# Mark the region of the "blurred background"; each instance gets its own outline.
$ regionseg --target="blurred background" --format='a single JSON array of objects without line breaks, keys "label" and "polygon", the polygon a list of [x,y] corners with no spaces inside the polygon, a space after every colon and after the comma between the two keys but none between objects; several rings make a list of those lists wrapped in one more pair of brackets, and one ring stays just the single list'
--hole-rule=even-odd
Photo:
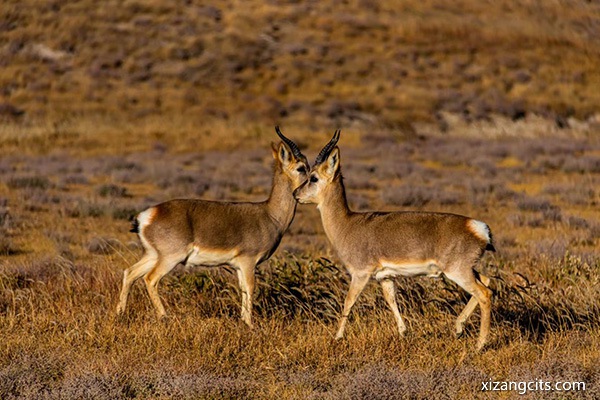
[{"label": "blurred background", "polygon": [[[135,123],[141,136],[171,141],[175,132],[209,140],[223,130],[240,137],[262,137],[275,123],[309,132],[328,132],[335,127],[364,132],[379,130],[405,136],[431,131],[470,130],[464,123],[494,121],[506,131],[507,121],[528,121],[533,131],[549,133],[556,128],[598,132],[600,124],[600,4],[596,1],[557,0],[487,1],[410,0],[406,1],[213,1],[210,5],[201,1],[134,0],[120,1],[54,1],[5,1],[0,10],[0,119],[28,124],[41,121],[63,127],[81,124],[82,117],[95,121],[75,130],[98,130],[99,135]],[[3,137],[11,136],[4,128]]]}]

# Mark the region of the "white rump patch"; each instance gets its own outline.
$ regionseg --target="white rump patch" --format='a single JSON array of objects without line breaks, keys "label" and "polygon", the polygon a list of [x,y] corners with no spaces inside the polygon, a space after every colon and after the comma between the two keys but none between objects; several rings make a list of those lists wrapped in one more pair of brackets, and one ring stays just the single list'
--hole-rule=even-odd
[{"label": "white rump patch", "polygon": [[156,252],[150,244],[145,237],[144,233],[144,229],[152,223],[156,214],[157,210],[154,206],[139,213],[137,217],[137,220],[139,224],[138,230],[140,239],[144,247],[150,254],[155,256]]},{"label": "white rump patch", "polygon": [[439,277],[442,273],[442,271],[434,260],[427,260],[420,262],[399,262],[383,260],[379,260],[383,268],[375,273],[375,278],[378,280],[396,276],[420,276]]},{"label": "white rump patch", "polygon": [[142,232],[143,228],[149,225],[153,220],[156,214],[156,209],[154,206],[143,211],[138,214],[137,219],[139,223],[139,228],[140,232]]},{"label": "white rump patch", "polygon": [[487,243],[491,243],[490,230],[487,224],[481,221],[470,219],[467,224],[470,230],[479,238]]},{"label": "white rump patch", "polygon": [[218,266],[230,263],[239,253],[237,249],[224,250],[212,249],[207,249],[194,245],[193,245],[187,258],[185,265],[188,266],[204,266],[209,267]]}]

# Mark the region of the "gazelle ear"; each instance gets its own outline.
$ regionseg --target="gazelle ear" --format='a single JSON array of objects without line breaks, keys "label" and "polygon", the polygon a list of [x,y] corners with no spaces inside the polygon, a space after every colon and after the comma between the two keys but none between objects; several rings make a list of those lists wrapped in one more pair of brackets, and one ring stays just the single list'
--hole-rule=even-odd
[{"label": "gazelle ear", "polygon": [[285,143],[281,142],[277,147],[276,150],[274,147],[274,154],[275,158],[279,160],[283,166],[287,166],[289,163],[293,161],[293,155],[291,150]]},{"label": "gazelle ear", "polygon": [[331,152],[327,158],[326,162],[327,168],[327,173],[331,176],[333,176],[338,172],[339,168],[340,161],[339,148],[336,146]]}]

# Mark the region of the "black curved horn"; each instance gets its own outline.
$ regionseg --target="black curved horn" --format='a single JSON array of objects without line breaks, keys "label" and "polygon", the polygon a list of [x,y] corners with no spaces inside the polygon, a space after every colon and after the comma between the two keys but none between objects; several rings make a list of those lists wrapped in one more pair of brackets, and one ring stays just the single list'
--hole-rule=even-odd
[{"label": "black curved horn", "polygon": [[287,144],[296,158],[301,158],[302,154],[300,150],[296,144],[291,140],[283,135],[278,125],[275,128],[277,134],[283,142]]},{"label": "black curved horn", "polygon": [[336,130],[331,140],[325,146],[320,152],[315,160],[315,165],[322,163],[329,155],[336,145],[339,140],[341,131],[339,128],[338,130]]}]

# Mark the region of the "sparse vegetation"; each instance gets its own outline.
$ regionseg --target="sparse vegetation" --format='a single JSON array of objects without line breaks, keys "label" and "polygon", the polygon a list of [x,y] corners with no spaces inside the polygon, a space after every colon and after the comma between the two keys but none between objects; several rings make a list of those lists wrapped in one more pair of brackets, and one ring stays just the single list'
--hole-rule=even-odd
[{"label": "sparse vegetation", "polygon": [[[425,209],[464,213],[487,221],[494,231],[499,254],[487,257],[481,268],[493,278],[494,300],[491,344],[484,354],[471,354],[478,321],[472,318],[466,338],[456,339],[450,335],[454,319],[468,297],[447,280],[397,279],[400,307],[409,324],[410,336],[397,339],[393,321],[375,284],[359,298],[345,342],[331,341],[349,279],[329,252],[316,210],[302,205],[277,255],[257,270],[256,329],[250,332],[238,319],[240,297],[234,271],[179,269],[162,281],[161,289],[171,316],[165,321],[157,321],[142,284],[134,287],[127,316],[117,320],[113,315],[123,269],[136,260],[141,249],[124,216],[179,193],[183,195],[206,181],[205,197],[259,200],[267,196],[270,153],[253,149],[214,153],[205,151],[201,157],[172,153],[162,161],[161,170],[175,173],[166,185],[155,179],[164,173],[154,169],[155,154],[135,153],[122,157],[120,165],[137,165],[124,176],[113,172],[116,164],[101,155],[85,157],[75,164],[49,167],[41,156],[32,155],[5,162],[27,176],[40,176],[49,169],[48,181],[62,183],[39,188],[29,184],[9,187],[10,173],[2,178],[0,223],[4,236],[0,282],[0,327],[4,340],[0,350],[0,391],[2,398],[159,398],[168,397],[269,398],[274,396],[292,398],[443,397],[442,392],[477,398],[482,379],[583,379],[589,387],[584,396],[595,397],[600,379],[596,370],[600,334],[598,232],[594,211],[599,174],[551,169],[542,174],[534,168],[552,156],[570,157],[562,139],[493,140],[480,147],[467,138],[452,136],[388,142],[376,160],[371,157],[376,147],[344,147],[344,173],[348,178],[349,200],[359,203],[363,209]],[[583,156],[597,153],[600,143],[589,139],[568,139],[581,147]],[[427,195],[427,203],[409,201],[400,188],[416,188]],[[468,165],[469,153],[494,164],[494,175],[477,163]],[[456,149],[463,147],[462,162],[455,162]],[[396,154],[404,154],[402,167],[397,168]],[[30,196],[33,189],[52,201]],[[529,166],[515,170],[515,166],[527,162]],[[79,179],[61,179],[75,173]],[[436,162],[426,158],[435,152]]]},{"label": "sparse vegetation", "polygon": [[[135,1],[32,2],[10,0],[0,7],[0,340],[0,399],[260,398],[321,399],[399,398],[488,398],[480,383],[489,380],[586,381],[586,392],[561,393],[535,392],[529,398],[598,398],[600,394],[600,274],[598,205],[600,201],[600,91],[600,8],[596,2],[414,1],[381,4],[369,1],[264,3]],[[472,354],[479,312],[469,321],[466,337],[455,339],[451,334],[455,317],[469,298],[448,280],[397,279],[398,300],[410,334],[401,340],[376,284],[367,288],[354,308],[345,341],[332,341],[349,279],[326,242],[316,209],[302,205],[274,257],[257,270],[256,328],[252,331],[239,321],[240,296],[233,270],[176,268],[160,285],[170,317],[157,321],[143,285],[135,284],[125,317],[114,317],[123,269],[139,258],[141,248],[127,221],[149,205],[176,197],[261,201],[267,197],[272,159],[268,145],[276,122],[313,157],[334,126],[342,128],[343,169],[350,203],[357,209],[426,210],[462,213],[486,221],[492,228],[498,253],[486,256],[480,268],[493,278],[492,336],[486,352]],[[516,392],[504,392],[502,398],[517,397]]]}]

